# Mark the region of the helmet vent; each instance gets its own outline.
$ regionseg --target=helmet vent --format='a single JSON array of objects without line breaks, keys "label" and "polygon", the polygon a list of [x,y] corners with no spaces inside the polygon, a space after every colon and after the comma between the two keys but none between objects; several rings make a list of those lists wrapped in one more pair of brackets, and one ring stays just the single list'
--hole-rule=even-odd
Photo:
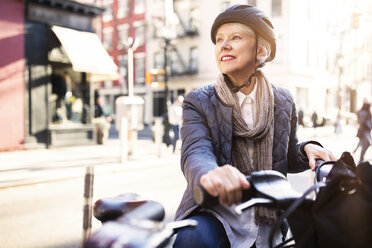
[{"label": "helmet vent", "polygon": [[274,28],[271,22],[266,18],[262,18],[263,21],[273,29],[274,29]]}]

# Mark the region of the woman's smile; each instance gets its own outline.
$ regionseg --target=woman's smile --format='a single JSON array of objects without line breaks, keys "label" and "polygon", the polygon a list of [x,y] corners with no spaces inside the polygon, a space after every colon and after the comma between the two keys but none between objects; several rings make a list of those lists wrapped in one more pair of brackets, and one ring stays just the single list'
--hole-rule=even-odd
[{"label": "woman's smile", "polygon": [[221,57],[221,61],[223,62],[230,61],[235,59],[235,57],[230,55],[225,55]]}]

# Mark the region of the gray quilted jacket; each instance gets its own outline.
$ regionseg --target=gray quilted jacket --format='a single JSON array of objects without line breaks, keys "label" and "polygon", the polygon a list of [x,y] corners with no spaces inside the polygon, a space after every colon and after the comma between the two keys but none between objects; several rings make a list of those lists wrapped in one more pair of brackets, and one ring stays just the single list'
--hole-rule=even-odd
[{"label": "gray quilted jacket", "polygon": [[[187,217],[197,206],[192,196],[192,185],[197,185],[202,175],[215,168],[227,164],[231,164],[231,152],[233,132],[232,125],[233,106],[226,106],[219,98],[215,91],[214,84],[211,84],[188,94],[183,103],[183,122],[181,130],[182,145],[181,168],[187,181],[187,186],[179,207],[176,213],[177,220]],[[283,174],[300,172],[309,169],[308,160],[301,150],[304,143],[298,144],[298,140],[296,135],[297,121],[297,116],[294,102],[289,92],[285,89],[278,86],[272,85],[273,89],[275,106],[274,111],[274,130],[273,153],[273,170],[279,171]]]}]

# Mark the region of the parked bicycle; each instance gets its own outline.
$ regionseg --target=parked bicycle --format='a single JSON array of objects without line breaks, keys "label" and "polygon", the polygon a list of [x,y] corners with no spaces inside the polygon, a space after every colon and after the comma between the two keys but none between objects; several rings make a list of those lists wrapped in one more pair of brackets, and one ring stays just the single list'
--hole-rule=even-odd
[{"label": "parked bicycle", "polygon": [[[318,161],[319,164],[315,172],[314,185],[303,193],[296,192],[281,173],[270,170],[254,172],[247,177],[251,187],[244,191],[242,203],[234,207],[237,216],[247,209],[254,206],[261,206],[284,211],[277,219],[270,232],[270,247],[272,247],[274,235],[280,227],[283,221],[287,218],[292,236],[276,247],[295,247],[299,248],[322,247],[372,247],[372,166],[368,162],[356,165],[349,153],[344,153],[338,161],[328,162]],[[143,248],[166,247],[179,228],[187,228],[195,226],[197,222],[190,220],[185,220],[164,224],[162,221],[164,217],[164,210],[160,203],[149,201],[143,201],[135,195],[130,198],[108,198],[97,201],[95,207],[95,217],[104,223],[102,228],[91,236],[86,243],[86,247],[126,247]],[[218,199],[211,196],[199,185],[194,185],[194,197],[199,206],[208,208],[218,203]],[[308,195],[315,191],[315,198]]]},{"label": "parked bicycle", "polygon": [[111,248],[115,247],[146,248],[156,248],[166,247],[170,241],[172,237],[180,228],[196,226],[196,221],[188,220],[178,221],[167,223],[163,222],[165,211],[163,207],[159,202],[143,199],[138,195],[134,193],[126,193],[116,197],[99,199],[95,203],[93,209],[93,214],[95,218],[102,222],[103,225],[101,229],[91,235],[85,243],[83,247],[94,248]]}]

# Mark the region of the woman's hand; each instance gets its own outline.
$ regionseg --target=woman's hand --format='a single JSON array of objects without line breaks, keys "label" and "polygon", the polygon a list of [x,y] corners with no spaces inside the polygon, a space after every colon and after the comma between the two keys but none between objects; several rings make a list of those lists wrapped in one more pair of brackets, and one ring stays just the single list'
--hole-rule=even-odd
[{"label": "woman's hand", "polygon": [[242,196],[242,189],[249,189],[249,184],[245,176],[236,168],[230,165],[224,165],[213,170],[202,176],[200,179],[201,186],[211,195],[219,198],[219,203],[228,206],[230,206],[235,203],[240,203]]},{"label": "woman's hand", "polygon": [[320,146],[313,144],[309,143],[304,147],[304,151],[305,151],[309,161],[309,165],[312,171],[314,171],[316,167],[316,161],[317,159],[321,159],[325,161],[334,161],[338,159],[332,154],[332,152],[326,150]]}]

